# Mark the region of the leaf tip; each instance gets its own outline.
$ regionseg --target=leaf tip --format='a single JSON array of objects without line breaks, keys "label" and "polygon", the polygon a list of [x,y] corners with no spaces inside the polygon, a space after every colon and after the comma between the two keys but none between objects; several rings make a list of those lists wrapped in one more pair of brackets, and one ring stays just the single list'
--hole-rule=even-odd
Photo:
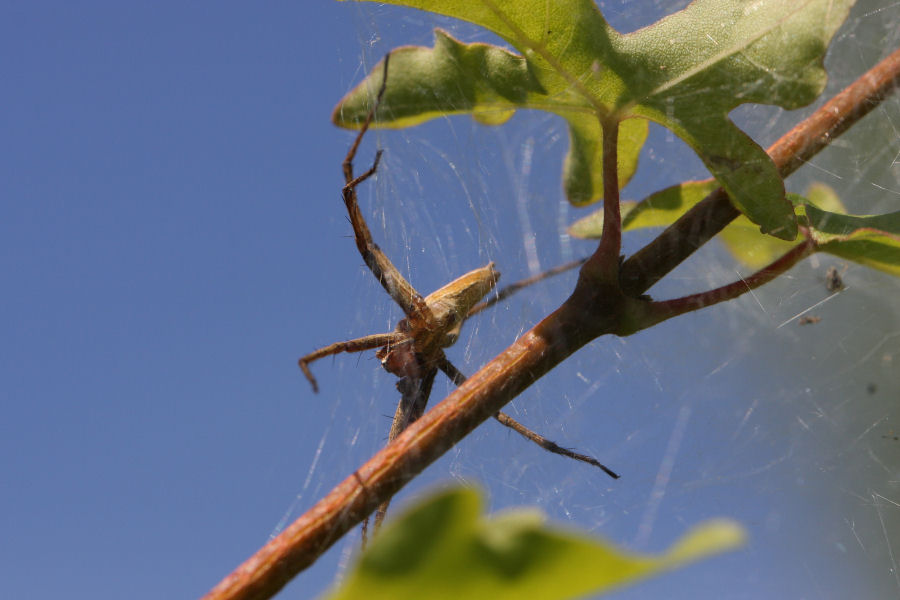
[{"label": "leaf tip", "polygon": [[761,233],[769,235],[787,241],[792,241],[796,239],[799,232],[796,217],[792,217],[787,219],[782,223],[779,226],[770,228],[762,225],[760,228]]},{"label": "leaf tip", "polygon": [[744,528],[735,521],[728,519],[714,519],[697,526],[674,544],[669,553],[669,557],[676,562],[686,562],[710,555],[736,549],[744,545],[748,537]]}]

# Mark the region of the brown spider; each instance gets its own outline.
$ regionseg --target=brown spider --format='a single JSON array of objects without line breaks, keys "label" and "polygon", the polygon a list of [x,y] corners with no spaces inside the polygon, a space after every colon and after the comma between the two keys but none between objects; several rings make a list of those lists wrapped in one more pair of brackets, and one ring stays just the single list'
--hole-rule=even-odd
[{"label": "brown spider", "polygon": [[[366,264],[390,296],[401,308],[405,315],[393,332],[371,335],[326,346],[299,359],[299,366],[317,393],[318,385],[308,365],[321,358],[343,352],[357,352],[378,348],[377,355],[385,369],[400,378],[397,386],[402,395],[389,433],[389,442],[394,440],[407,426],[423,414],[437,370],[441,370],[458,386],[466,377],[447,359],[443,349],[456,343],[465,318],[493,303],[491,300],[478,304],[494,287],[500,275],[492,263],[469,272],[423,298],[403,276],[374,242],[369,229],[359,209],[356,191],[357,186],[376,172],[382,152],[377,152],[372,166],[360,176],[354,177],[352,164],[359,145],[371,122],[385,90],[389,55],[384,60],[382,83],[374,104],[342,163],[345,182],[342,194],[353,229],[357,247]],[[619,476],[593,458],[562,447],[530,430],[501,411],[493,418],[549,451],[596,466],[615,479]],[[576,261],[531,279],[528,283],[579,265],[584,261]],[[376,528],[380,525],[387,507],[385,503],[376,514]],[[524,283],[509,285],[510,292],[524,287]],[[502,291],[497,297],[511,293]]]},{"label": "brown spider", "polygon": [[831,266],[827,271],[825,277],[825,284],[828,291],[832,293],[843,291],[846,287],[843,281],[842,275],[846,272],[847,266],[845,265],[843,269],[839,271],[835,266]]}]

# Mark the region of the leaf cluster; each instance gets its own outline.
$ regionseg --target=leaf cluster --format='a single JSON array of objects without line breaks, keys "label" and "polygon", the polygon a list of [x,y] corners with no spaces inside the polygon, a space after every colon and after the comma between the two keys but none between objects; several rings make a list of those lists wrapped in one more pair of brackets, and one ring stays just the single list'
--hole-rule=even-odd
[{"label": "leaf cluster", "polygon": [[[570,146],[564,165],[564,188],[570,201],[581,205],[601,198],[601,122],[611,119],[619,123],[619,180],[622,185],[633,177],[649,120],[664,125],[684,140],[700,157],[738,209],[765,232],[788,241],[797,237],[796,218],[776,168],[763,149],[736,127],[727,114],[743,102],[762,102],[793,109],[809,103],[823,90],[826,79],[822,61],[827,44],[849,10],[853,0],[806,0],[787,3],[776,0],[697,0],[684,9],[634,33],[621,34],[610,26],[592,0],[562,0],[551,3],[534,0],[498,3],[491,0],[396,0],[392,2],[463,19],[484,27],[502,37],[521,54],[484,44],[466,44],[438,31],[434,48],[407,47],[394,50],[392,60],[402,74],[390,82],[375,121],[381,126],[407,126],[444,114],[470,113],[483,123],[500,124],[519,108],[546,110],[564,118],[569,128]],[[371,93],[380,84],[377,66],[365,81],[347,95],[334,111],[335,122],[346,127],[362,122],[369,109]]]},{"label": "leaf cluster", "polygon": [[[818,244],[818,249],[895,274],[900,270],[900,242],[896,216],[849,216],[839,202],[821,205],[821,190],[811,189],[807,199],[785,194],[783,182],[768,154],[728,118],[729,112],[742,103],[766,103],[792,109],[807,105],[821,93],[827,80],[822,61],[830,39],[845,18],[854,0],[805,0],[787,3],[776,0],[697,0],[684,9],[636,32],[621,34],[610,26],[592,0],[566,0],[549,3],[532,0],[498,3],[493,0],[391,0],[395,3],[454,17],[483,26],[506,40],[520,55],[495,45],[462,42],[436,29],[434,47],[407,46],[392,51],[394,70],[375,121],[379,127],[408,127],[443,115],[468,114],[484,125],[501,125],[518,109],[545,110],[565,119],[571,142],[562,168],[565,196],[576,206],[602,199],[602,121],[612,118],[618,122],[618,184],[623,188],[634,175],[651,120],[672,130],[698,154],[715,178],[701,182],[689,182],[657,192],[639,203],[623,203],[623,229],[668,226],[720,185],[742,215],[719,236],[736,258],[751,268],[760,268],[786,251],[801,225]],[[335,107],[333,121],[349,128],[361,123],[371,106],[371,90],[381,86],[379,66]],[[579,237],[600,237],[602,211],[575,223],[570,232]]]}]

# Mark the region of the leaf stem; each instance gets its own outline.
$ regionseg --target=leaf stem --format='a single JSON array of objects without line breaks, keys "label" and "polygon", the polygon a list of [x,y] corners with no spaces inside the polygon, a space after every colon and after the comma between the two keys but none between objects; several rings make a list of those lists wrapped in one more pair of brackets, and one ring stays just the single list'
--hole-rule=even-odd
[{"label": "leaf stem", "polygon": [[603,135],[602,146],[603,158],[602,162],[604,193],[604,221],[601,238],[600,245],[604,254],[615,258],[615,263],[618,264],[618,257],[621,251],[621,242],[622,234],[620,208],[618,174],[618,138],[619,124],[617,120],[607,120],[603,125]]},{"label": "leaf stem", "polygon": [[622,233],[618,176],[618,141],[619,121],[613,118],[601,118],[602,134],[602,165],[604,216],[600,242],[595,252],[588,260],[582,269],[582,274],[599,282],[618,282],[619,258],[621,250]]}]

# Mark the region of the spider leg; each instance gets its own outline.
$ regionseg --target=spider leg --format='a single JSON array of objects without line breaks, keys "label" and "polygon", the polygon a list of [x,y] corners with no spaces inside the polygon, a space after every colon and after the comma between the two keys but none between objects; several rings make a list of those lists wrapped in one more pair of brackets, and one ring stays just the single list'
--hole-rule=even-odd
[{"label": "spider leg", "polygon": [[[431,388],[438,370],[433,367],[425,371],[425,376],[421,378],[405,377],[397,382],[397,388],[401,394],[400,401],[397,405],[397,411],[394,415],[394,421],[391,425],[391,431],[388,435],[388,443],[390,443],[408,427],[422,416],[425,412],[425,407],[428,403],[428,399],[431,394]],[[390,500],[385,500],[375,511],[375,531],[380,528],[391,502]]]},{"label": "spider leg", "polygon": [[408,339],[403,333],[392,332],[383,334],[375,334],[351,340],[334,343],[313,352],[299,359],[299,366],[310,383],[314,392],[318,393],[317,381],[311,372],[308,365],[321,358],[344,352],[353,353],[400,343]]},{"label": "spider leg", "polygon": [[358,206],[356,187],[376,172],[381,156],[381,151],[377,152],[371,167],[359,177],[353,177],[353,161],[362,138],[367,131],[383,96],[386,86],[390,53],[384,58],[383,80],[375,101],[347,154],[342,165],[345,179],[342,195],[353,229],[357,248],[367,266],[382,286],[410,319],[417,323],[425,324],[433,322],[433,318],[423,298],[401,274],[373,240],[369,229]]},{"label": "spider leg", "polygon": [[614,479],[621,477],[616,473],[592,457],[574,451],[560,446],[529,429],[506,414],[502,412],[498,412],[493,417],[503,425],[512,429],[527,439],[535,443],[547,451],[589,464],[598,468]]},{"label": "spider leg", "polygon": [[[619,479],[619,475],[595,459],[591,457],[560,446],[554,442],[529,429],[508,415],[502,412],[498,412],[493,416],[497,421],[548,451],[557,454],[586,463],[601,469],[612,478]],[[465,375],[461,372],[442,354],[438,360],[438,367],[459,387],[466,379]]]},{"label": "spider leg", "polygon": [[556,275],[570,270],[580,266],[586,262],[587,257],[576,260],[554,267],[536,275],[513,283],[503,287],[500,289],[488,299],[479,303],[471,308],[467,314],[467,318],[472,316],[504,300],[513,294],[533,284]]},{"label": "spider leg", "polygon": [[392,441],[412,423],[419,419],[424,413],[436,374],[437,369],[433,368],[427,370],[423,378],[417,379],[407,377],[400,379],[397,383],[397,387],[401,394],[401,399],[397,407],[389,435],[388,442]]}]

